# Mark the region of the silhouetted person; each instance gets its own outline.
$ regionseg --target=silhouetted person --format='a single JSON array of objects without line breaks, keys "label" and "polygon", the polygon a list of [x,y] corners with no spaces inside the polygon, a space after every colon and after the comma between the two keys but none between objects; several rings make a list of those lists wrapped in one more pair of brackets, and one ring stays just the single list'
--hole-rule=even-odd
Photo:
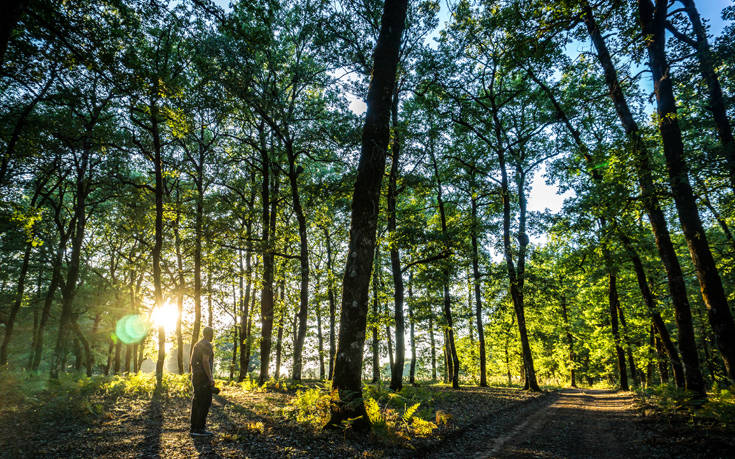
[{"label": "silhouetted person", "polygon": [[211,342],[213,338],[213,329],[210,327],[205,327],[202,334],[203,338],[195,344],[192,350],[190,362],[190,367],[194,394],[192,399],[191,412],[191,427],[190,434],[194,436],[210,436],[214,433],[205,430],[206,418],[211,405],[214,383],[212,372],[213,368],[213,348]]}]

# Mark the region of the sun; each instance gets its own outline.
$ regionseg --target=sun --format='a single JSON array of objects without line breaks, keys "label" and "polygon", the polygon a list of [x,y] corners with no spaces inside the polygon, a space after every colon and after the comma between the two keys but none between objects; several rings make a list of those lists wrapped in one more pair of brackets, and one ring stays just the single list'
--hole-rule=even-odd
[{"label": "sun", "polygon": [[151,316],[151,322],[156,327],[163,327],[168,332],[173,331],[176,327],[178,316],[178,309],[167,301],[161,306],[153,309]]}]

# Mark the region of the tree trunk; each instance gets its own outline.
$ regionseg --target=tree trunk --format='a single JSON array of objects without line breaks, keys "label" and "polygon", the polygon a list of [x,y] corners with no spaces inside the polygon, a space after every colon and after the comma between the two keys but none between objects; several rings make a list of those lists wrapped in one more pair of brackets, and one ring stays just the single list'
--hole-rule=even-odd
[{"label": "tree trunk", "polygon": [[202,313],[202,303],[201,299],[202,281],[201,273],[202,267],[202,237],[203,215],[203,173],[201,164],[196,164],[197,177],[196,182],[197,191],[195,215],[195,241],[193,258],[194,256],[194,320],[192,328],[192,336],[190,350],[193,350],[194,344],[198,342],[201,325]]},{"label": "tree trunk", "polygon": [[56,291],[59,287],[61,276],[61,267],[63,260],[63,255],[66,250],[67,238],[60,234],[60,239],[53,261],[52,275],[46,295],[44,299],[44,303],[40,318],[38,327],[32,345],[32,353],[31,351],[32,360],[29,369],[36,371],[39,367],[43,351],[43,341],[45,328],[48,320]]},{"label": "tree trunk", "polygon": [[436,351],[436,344],[434,332],[433,314],[430,312],[429,319],[429,331],[430,335],[431,357],[432,377],[432,381],[437,381]]},{"label": "tree trunk", "polygon": [[289,163],[289,168],[288,173],[291,191],[294,212],[297,220],[299,232],[300,289],[300,303],[298,313],[298,328],[293,356],[293,365],[292,378],[297,381],[301,380],[302,374],[302,356],[304,341],[306,336],[308,316],[309,270],[307,227],[306,219],[301,204],[297,181],[301,168],[297,169],[296,164],[296,155],[291,144],[287,142],[286,147]]},{"label": "tree trunk", "polygon": [[[449,291],[450,274],[448,264],[445,262],[442,268],[443,294],[443,309],[445,318],[447,323],[446,336],[446,346],[449,358],[451,362],[448,361],[448,369],[452,371],[448,376],[451,380],[453,389],[459,389],[459,359],[456,351],[451,306],[451,299]],[[442,235],[445,248],[448,251],[449,238],[442,192],[442,184],[433,147],[433,136],[429,136],[429,150],[434,171],[437,189],[437,201],[439,209]]]},{"label": "tree trunk", "polygon": [[76,294],[80,268],[82,246],[84,239],[86,224],[86,201],[89,191],[88,169],[89,165],[90,148],[85,144],[79,164],[76,169],[77,176],[76,181],[76,204],[74,208],[73,223],[74,232],[71,238],[72,245],[67,272],[67,278],[62,290],[62,307],[59,320],[59,328],[53,362],[50,373],[51,379],[58,380],[58,375],[65,365],[67,350],[67,335],[71,327],[73,302]]},{"label": "tree trunk", "polygon": [[638,375],[632,353],[632,345],[628,334],[626,321],[624,317],[624,313],[622,309],[622,305],[618,302],[618,313],[620,321],[620,325],[622,326],[622,332],[623,343],[625,344],[626,358],[631,379],[632,379],[634,388],[639,385]]},{"label": "tree trunk", "polygon": [[24,253],[21,268],[17,285],[16,299],[11,306],[7,319],[5,321],[5,333],[0,349],[0,367],[7,365],[7,348],[11,338],[17,314],[20,309],[22,303],[25,290],[25,283],[29,265],[30,257],[33,245],[27,241]]},{"label": "tree trunk", "polygon": [[602,249],[606,252],[605,256],[608,270],[609,288],[608,292],[609,300],[609,308],[611,327],[611,331],[613,336],[617,361],[620,389],[625,391],[629,390],[624,352],[621,346],[618,324],[618,315],[619,301],[617,289],[617,274],[612,263],[609,253],[607,253],[607,249]]},{"label": "tree trunk", "polygon": [[709,45],[705,29],[693,0],[681,0],[692,24],[696,39],[696,50],[701,74],[708,88],[709,96],[708,108],[712,112],[718,136],[721,144],[728,169],[731,186],[735,192],[735,143],[730,122],[727,116],[726,107],[720,83],[714,68],[714,60]]},{"label": "tree trunk", "polygon": [[263,174],[262,197],[263,209],[262,213],[263,269],[263,285],[261,293],[261,319],[260,370],[259,381],[261,385],[268,379],[273,325],[273,309],[274,253],[275,227],[279,182],[277,169],[273,169],[272,186],[273,199],[269,194],[270,171],[271,165],[263,136],[261,133],[261,147]]},{"label": "tree trunk", "polygon": [[683,275],[667,226],[666,219],[661,209],[653,179],[649,153],[623,94],[616,70],[589,3],[585,0],[582,4],[584,14],[583,18],[597,52],[598,59],[604,71],[606,83],[617,113],[629,141],[643,198],[643,203],[651,224],[659,254],[666,271],[668,284],[675,311],[675,317],[679,333],[679,345],[685,370],[686,388],[701,396],[705,394],[704,382],[700,372],[690,308]]},{"label": "tree trunk", "polygon": [[[246,249],[245,266],[245,271],[243,274],[243,261],[242,252],[239,253],[239,281],[240,303],[240,311],[241,317],[240,324],[241,328],[240,333],[240,365],[238,381],[242,381],[247,377],[248,371],[248,363],[246,360],[247,355],[244,349],[248,337],[249,309],[251,290],[251,243],[248,243],[248,248]],[[250,234],[249,224],[246,228],[246,234]],[[244,277],[247,278],[247,284],[244,288]]]},{"label": "tree trunk", "polygon": [[359,430],[366,429],[369,423],[362,399],[361,384],[362,357],[366,326],[369,286],[375,246],[380,190],[385,167],[386,152],[389,139],[389,125],[391,98],[394,91],[401,39],[406,18],[407,0],[386,0],[376,47],[373,54],[374,64],[368,91],[366,120],[363,130],[361,151],[352,203],[352,213],[350,229],[350,240],[343,284],[338,351],[335,362],[333,387],[339,391],[339,400],[331,406],[330,426],[340,426],[342,420],[357,418],[352,427]]},{"label": "tree trunk", "polygon": [[181,251],[181,241],[179,232],[181,207],[180,198],[180,191],[177,191],[177,210],[176,219],[174,223],[174,238],[177,266],[178,281],[177,290],[177,306],[178,314],[176,326],[177,352],[177,368],[179,374],[184,374],[185,371],[183,353],[183,346],[182,325],[183,309],[185,282],[184,278],[183,263]]},{"label": "tree trunk", "polygon": [[567,303],[566,295],[562,292],[560,300],[560,304],[565,328],[565,332],[568,349],[570,366],[570,385],[573,389],[577,387],[576,383],[575,372],[576,359],[574,349],[574,340],[571,331],[571,327],[568,316]]},{"label": "tree trunk", "polygon": [[329,325],[330,329],[329,342],[329,364],[328,377],[331,381],[333,377],[333,370],[336,347],[336,331],[335,327],[336,315],[336,311],[335,298],[333,288],[333,278],[332,259],[330,233],[325,225],[323,228],[327,255],[327,290],[329,305]]},{"label": "tree trunk", "polygon": [[667,384],[669,380],[667,360],[664,356],[665,355],[663,347],[661,341],[657,335],[655,338],[655,342],[658,359],[657,358],[661,385],[662,384]]},{"label": "tree trunk", "polygon": [[410,371],[410,384],[416,385],[415,377],[416,361],[416,351],[415,330],[414,326],[415,324],[413,308],[413,293],[412,289],[413,279],[413,272],[411,271],[409,275],[408,292],[408,307],[410,327],[411,356]]},{"label": "tree trunk", "polygon": [[480,368],[480,387],[487,387],[486,372],[487,374],[486,363],[485,340],[482,318],[481,277],[479,269],[478,230],[479,223],[477,214],[478,210],[477,197],[473,194],[471,197],[471,215],[472,219],[471,228],[472,264],[473,282],[475,301],[475,314],[478,333]]},{"label": "tree trunk", "polygon": [[325,377],[324,348],[322,329],[321,312],[317,309],[317,330],[318,346],[319,368],[319,379],[324,381]]},{"label": "tree trunk", "polygon": [[233,282],[232,286],[233,298],[232,308],[233,326],[233,350],[229,374],[229,379],[233,380],[235,376],[235,372],[238,362],[238,350],[240,341],[239,332],[238,319],[240,310],[235,283]]},{"label": "tree trunk", "polygon": [[[154,147],[155,191],[155,229],[154,244],[152,252],[154,295],[154,307],[162,307],[163,303],[163,297],[161,275],[161,255],[163,240],[163,197],[164,191],[162,158],[161,153],[162,147],[159,135],[158,122],[159,113],[158,108],[155,104],[151,104],[151,110],[152,130]],[[162,388],[162,378],[165,360],[165,346],[166,336],[165,329],[162,325],[158,327],[158,353],[156,365],[156,388]],[[196,290],[194,296],[198,296]]]},{"label": "tree trunk", "polygon": [[663,144],[670,184],[682,229],[692,258],[711,326],[713,330],[731,382],[735,382],[735,324],[727,302],[727,298],[701,222],[689,180],[687,166],[684,159],[684,147],[677,117],[677,108],[665,53],[665,27],[667,12],[667,1],[657,0],[655,9],[649,0],[638,0],[642,34],[647,37],[646,46],[649,58],[649,66],[652,72],[657,103],[658,125]]},{"label": "tree trunk", "polygon": [[396,346],[395,360],[391,365],[391,376],[390,389],[396,392],[402,390],[402,383],[405,358],[405,330],[403,304],[404,300],[404,289],[398,240],[396,210],[396,202],[398,195],[397,184],[399,168],[401,142],[398,124],[398,108],[399,96],[397,88],[394,92],[391,107],[393,134],[391,146],[392,161],[389,178],[387,198],[387,209],[389,240],[389,246],[394,292],[394,311]]},{"label": "tree trunk", "polygon": [[[76,321],[72,319],[71,324],[72,330],[81,344],[84,351],[85,358],[84,363],[86,370],[86,376],[91,378],[94,364],[94,355],[92,351],[90,343],[84,335]],[[79,369],[77,366],[77,370]]]},{"label": "tree trunk", "polygon": [[380,319],[379,287],[378,274],[380,267],[380,259],[379,248],[376,244],[374,269],[372,277],[373,296],[372,297],[372,313],[374,324],[372,328],[372,383],[376,383],[380,381],[380,367],[379,342],[378,335]]},{"label": "tree trunk", "polygon": [[641,260],[634,248],[631,241],[623,232],[619,232],[618,235],[633,264],[636,275],[639,288],[648,312],[652,319],[653,326],[661,340],[662,345],[671,361],[676,387],[683,389],[686,387],[684,371],[678,352],[672,341],[664,322],[657,309],[653,295],[649,286],[646,274]]}]

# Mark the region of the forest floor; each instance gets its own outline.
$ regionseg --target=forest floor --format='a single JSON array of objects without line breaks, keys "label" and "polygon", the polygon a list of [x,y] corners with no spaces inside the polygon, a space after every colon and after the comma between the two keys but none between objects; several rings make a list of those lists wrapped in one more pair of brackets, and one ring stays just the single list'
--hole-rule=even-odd
[{"label": "forest floor", "polygon": [[[728,457],[735,451],[735,436],[730,428],[703,425],[644,409],[632,393],[592,390],[565,390],[535,394],[512,388],[488,388],[466,387],[456,392],[445,386],[421,387],[422,408],[415,414],[439,424],[428,435],[414,435],[381,429],[368,434],[356,434],[349,431],[323,431],[294,416],[295,389],[244,390],[238,385],[226,386],[214,398],[207,427],[216,434],[208,439],[189,437],[189,399],[184,396],[93,396],[82,400],[70,398],[66,407],[57,395],[52,400],[39,396],[29,403],[0,405],[0,457],[244,457],[265,458],[303,457],[318,458],[343,457]],[[387,407],[402,404],[401,396],[389,395],[378,399],[384,416],[396,418]],[[416,400],[406,395],[407,403]]]}]

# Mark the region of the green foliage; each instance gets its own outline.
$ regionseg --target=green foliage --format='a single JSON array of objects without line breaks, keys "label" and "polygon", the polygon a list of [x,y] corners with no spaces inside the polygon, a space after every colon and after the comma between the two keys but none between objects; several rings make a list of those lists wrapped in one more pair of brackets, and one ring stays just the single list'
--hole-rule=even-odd
[{"label": "green foliage", "polygon": [[668,417],[677,416],[686,416],[691,422],[708,425],[717,424],[727,428],[735,425],[735,386],[715,392],[709,393],[707,400],[703,402],[690,392],[679,390],[669,385],[663,385],[636,391],[639,398],[639,407],[645,414],[654,413]]},{"label": "green foliage", "polygon": [[[107,395],[117,397],[121,396],[130,397],[141,397],[139,396],[151,397],[156,391],[156,382],[155,375],[140,373],[124,376],[119,375],[111,377],[110,380],[101,385],[100,389]],[[180,375],[165,373],[162,380],[162,384],[159,390],[159,395],[163,395],[171,397],[191,397],[192,393],[190,380],[190,376],[186,374]]]},{"label": "green foliage", "polygon": [[316,430],[320,430],[326,425],[329,420],[331,406],[338,396],[337,391],[331,389],[331,380],[312,388],[298,389],[294,397],[289,402],[289,411],[297,422],[306,424],[312,427]]}]

